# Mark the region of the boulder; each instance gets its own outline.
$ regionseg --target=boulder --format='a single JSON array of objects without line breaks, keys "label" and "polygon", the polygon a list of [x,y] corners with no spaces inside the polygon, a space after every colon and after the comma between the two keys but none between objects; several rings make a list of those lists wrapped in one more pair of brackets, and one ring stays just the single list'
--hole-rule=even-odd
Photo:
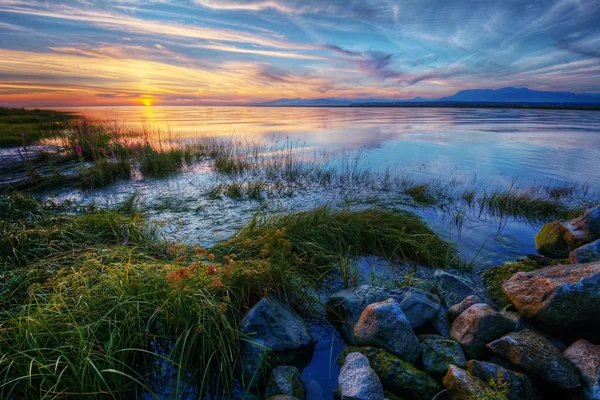
[{"label": "boulder", "polygon": [[340,324],[342,333],[350,344],[355,344],[353,334],[354,327],[364,310],[368,305],[392,298],[398,302],[402,308],[406,317],[413,328],[420,326],[434,318],[440,309],[440,301],[436,296],[415,288],[409,287],[394,289],[374,288],[368,285],[363,285],[355,288],[349,288],[336,293],[327,301],[328,315],[331,320]]},{"label": "boulder", "polygon": [[572,251],[569,256],[569,261],[574,264],[583,263],[587,263],[591,262],[600,261],[600,239],[582,246]]},{"label": "boulder", "polygon": [[475,283],[463,277],[447,272],[448,271],[438,269],[434,272],[433,277],[438,291],[445,304],[449,307],[461,302],[469,296],[477,294],[481,295],[480,290],[477,289]]},{"label": "boulder", "polygon": [[513,330],[515,326],[513,320],[507,317],[490,306],[486,304],[475,304],[462,313],[452,324],[451,338],[460,344],[469,358],[480,358],[485,349],[486,344]]},{"label": "boulder", "polygon": [[268,366],[273,367],[289,361],[287,355],[295,358],[293,351],[305,349],[314,344],[313,339],[303,319],[285,303],[275,298],[263,298],[251,309],[241,321],[240,332],[247,339],[241,341],[241,357],[243,372],[243,379],[246,384],[251,381],[258,382],[262,379],[264,370]]},{"label": "boulder", "polygon": [[544,225],[535,238],[536,248],[541,254],[554,258],[561,258],[568,257],[569,251],[575,249],[600,238],[600,205],[586,210],[582,216],[571,220],[563,221],[555,221]]},{"label": "boulder", "polygon": [[578,340],[569,347],[563,354],[566,358],[572,362],[575,367],[579,372],[583,384],[582,397],[587,400],[600,400],[600,345],[595,345],[585,340]]},{"label": "boulder", "polygon": [[421,357],[423,368],[427,373],[433,376],[442,376],[446,374],[449,365],[455,365],[462,368],[466,367],[466,359],[461,346],[456,342],[452,340],[439,340],[425,339],[422,343],[422,352]]},{"label": "boulder", "polygon": [[503,284],[515,274],[519,272],[529,272],[537,270],[543,267],[542,265],[530,260],[520,260],[522,261],[512,262],[490,268],[482,273],[482,277],[483,283],[489,295],[495,303],[502,307],[504,307],[511,304],[509,300],[502,290]]},{"label": "boulder", "polygon": [[467,400],[491,398],[497,400],[506,399],[506,397],[500,394],[493,397],[489,396],[494,393],[489,386],[481,380],[469,374],[465,370],[451,364],[443,380],[443,384],[448,393],[449,400]]},{"label": "boulder", "polygon": [[345,361],[340,370],[339,381],[339,390],[342,400],[384,400],[383,388],[379,379],[375,372],[370,366],[368,359],[362,354],[354,351],[346,356]]},{"label": "boulder", "polygon": [[568,244],[565,239],[565,235],[568,230],[564,227],[560,221],[553,221],[555,222],[548,223],[544,225],[535,237],[535,245],[538,252],[543,255],[554,258],[561,258],[568,257],[570,249]]},{"label": "boulder", "polygon": [[418,358],[421,350],[421,346],[409,322],[406,318],[402,309],[398,303],[393,299],[389,299],[385,301],[368,305],[364,310],[354,328],[354,339],[357,344],[363,346],[373,346],[381,348],[400,357],[409,362],[414,363]]},{"label": "boulder", "polygon": [[347,354],[354,352],[360,352],[368,358],[371,366],[378,376],[385,390],[403,398],[417,400],[429,400],[435,396],[441,389],[437,382],[424,372],[416,368],[398,357],[383,350],[370,347],[347,347],[342,352],[337,361],[340,366]]},{"label": "boulder", "polygon": [[467,361],[467,371],[473,376],[487,383],[494,381],[498,384],[501,382],[506,383],[508,392],[505,396],[510,400],[517,400],[526,399],[530,400],[541,399],[541,395],[533,385],[531,380],[527,375],[509,370],[493,363],[474,360]]},{"label": "boulder", "polygon": [[529,330],[525,330],[518,332],[514,332],[504,336],[488,344],[488,348],[495,354],[511,362],[536,375],[550,383],[561,388],[573,389],[580,386],[580,381],[578,372],[573,364],[566,358],[561,353],[551,342],[542,336]]},{"label": "boulder", "polygon": [[450,320],[453,321],[463,312],[469,308],[474,304],[485,303],[485,301],[481,296],[477,295],[470,295],[464,299],[459,303],[452,306],[447,312],[447,314]]},{"label": "boulder", "polygon": [[576,323],[600,323],[600,262],[595,263],[553,266],[526,273],[517,273],[503,285],[504,292],[521,315],[528,318],[536,318],[550,326],[566,327]]},{"label": "boulder", "polygon": [[302,381],[300,371],[295,366],[277,366],[271,373],[265,392],[265,397],[269,398],[273,396],[282,395],[292,396],[300,400],[306,400],[306,390]]}]

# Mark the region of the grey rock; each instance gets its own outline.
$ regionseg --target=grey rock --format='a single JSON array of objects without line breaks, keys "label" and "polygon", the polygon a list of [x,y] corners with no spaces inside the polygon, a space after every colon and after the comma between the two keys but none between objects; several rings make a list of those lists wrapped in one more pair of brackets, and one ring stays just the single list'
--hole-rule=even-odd
[{"label": "grey rock", "polygon": [[384,400],[383,388],[379,379],[372,368],[370,367],[369,360],[365,356],[358,352],[354,352],[347,355],[344,363],[340,370],[339,383],[339,387],[342,400]]},{"label": "grey rock", "polygon": [[241,340],[241,356],[244,381],[250,382],[254,376],[254,383],[262,380],[264,370],[269,366],[274,367],[278,365],[283,361],[284,357],[273,357],[271,355],[303,349],[313,344],[313,339],[306,324],[298,314],[288,305],[277,299],[271,299],[263,298],[248,312],[241,322],[240,331],[248,340]]},{"label": "grey rock", "polygon": [[451,324],[448,318],[447,314],[444,310],[440,309],[440,310],[430,321],[431,326],[442,336],[449,339],[450,337]]},{"label": "grey rock", "polygon": [[488,344],[488,348],[495,354],[506,359],[512,363],[517,365],[547,381],[548,382],[561,388],[573,389],[581,386],[578,372],[573,364],[566,358],[561,353],[551,342],[542,336],[530,330],[524,330],[519,332],[514,332],[504,336]]},{"label": "grey rock", "polygon": [[295,366],[277,366],[271,373],[265,392],[265,397],[270,397],[280,395],[285,395],[292,396],[301,400],[306,400],[306,390],[302,381],[300,371]]},{"label": "grey rock", "polygon": [[368,358],[371,366],[378,376],[385,390],[403,398],[415,400],[430,400],[441,390],[439,384],[427,374],[396,356],[383,350],[371,347],[346,347],[337,359],[338,365],[341,365],[347,354],[354,352],[360,352]]},{"label": "grey rock", "polygon": [[587,400],[600,400],[600,345],[595,345],[585,340],[578,340],[570,346],[563,354],[567,359],[571,361],[579,373],[583,383],[582,397]]},{"label": "grey rock", "polygon": [[472,306],[472,305],[477,304],[485,303],[485,300],[481,296],[474,294],[476,295],[471,295],[462,300],[461,302],[456,304],[449,308],[447,314],[450,320],[453,321],[463,312]]},{"label": "grey rock", "polygon": [[[446,375],[443,380],[443,384],[448,393],[449,400],[468,400],[484,398],[485,394],[490,392],[489,386],[481,380],[469,374],[465,370],[453,365],[450,365]],[[503,396],[499,396],[494,399],[507,399]]]},{"label": "grey rock", "polygon": [[474,360],[467,361],[467,371],[472,375],[487,383],[493,380],[497,382],[501,380],[508,385],[508,392],[506,396],[510,400],[518,400],[525,399],[532,400],[541,399],[541,395],[533,385],[532,381],[527,375],[507,369],[493,363]]},{"label": "grey rock", "polygon": [[354,339],[358,345],[378,347],[398,356],[407,361],[413,363],[418,359],[421,350],[421,346],[410,324],[406,318],[402,309],[398,303],[393,299],[389,299],[385,301],[371,304],[365,308],[359,320],[354,327]]},{"label": "grey rock", "polygon": [[349,288],[336,293],[327,301],[328,315],[331,320],[339,324],[346,339],[350,344],[356,344],[353,335],[354,326],[358,321],[363,311],[368,305],[392,298],[398,302],[402,308],[406,317],[413,328],[420,326],[434,318],[440,309],[440,301],[436,296],[412,287],[397,289],[374,288],[366,284],[355,288]]},{"label": "grey rock", "polygon": [[465,369],[466,365],[466,359],[462,347],[456,342],[452,340],[435,340],[427,339],[422,342],[422,351],[421,358],[424,371],[433,376],[442,376],[446,374],[450,364],[455,365]]},{"label": "grey rock", "polygon": [[597,323],[600,318],[600,262],[595,263],[553,266],[530,272],[517,273],[504,283],[503,291],[521,315],[527,318],[536,318],[552,326],[566,327],[576,323]]},{"label": "grey rock", "polygon": [[463,312],[453,323],[451,333],[451,338],[462,345],[466,355],[470,358],[479,358],[485,350],[486,344],[493,340],[498,338],[514,329],[514,322],[510,319],[487,304],[475,304]]},{"label": "grey rock", "polygon": [[471,280],[446,271],[437,269],[433,275],[433,280],[435,281],[437,289],[444,303],[449,307],[461,302],[466,298],[472,295],[481,295],[481,289]]},{"label": "grey rock", "polygon": [[600,239],[582,246],[572,251],[569,256],[569,261],[574,264],[583,263],[587,263],[591,262],[600,261]]}]

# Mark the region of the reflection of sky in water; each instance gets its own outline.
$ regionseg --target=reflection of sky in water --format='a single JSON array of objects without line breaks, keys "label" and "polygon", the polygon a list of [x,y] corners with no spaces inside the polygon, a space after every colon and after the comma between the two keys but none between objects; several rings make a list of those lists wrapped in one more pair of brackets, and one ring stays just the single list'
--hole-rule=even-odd
[{"label": "reflection of sky in water", "polygon": [[474,175],[484,179],[498,177],[500,181],[510,181],[513,176],[519,176],[521,182],[592,181],[600,179],[600,113],[592,111],[489,109],[377,108],[322,108],[200,107],[123,107],[119,108],[81,108],[76,110],[95,118],[116,119],[127,124],[141,126],[144,121],[163,130],[170,130],[176,137],[191,138],[202,136],[232,136],[264,141],[287,138],[298,143],[325,148],[332,151],[354,151],[364,146],[366,159],[374,169],[394,164],[400,168],[424,176],[445,176],[450,173]]}]

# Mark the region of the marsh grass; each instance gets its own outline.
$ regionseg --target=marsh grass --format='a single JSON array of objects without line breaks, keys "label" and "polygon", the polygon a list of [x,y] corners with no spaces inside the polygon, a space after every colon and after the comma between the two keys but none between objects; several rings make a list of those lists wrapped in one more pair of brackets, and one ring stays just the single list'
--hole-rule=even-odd
[{"label": "marsh grass", "polygon": [[67,125],[71,120],[78,118],[70,113],[47,110],[34,109],[34,110],[0,108],[0,146],[6,146],[31,145],[45,138],[57,136]]}]

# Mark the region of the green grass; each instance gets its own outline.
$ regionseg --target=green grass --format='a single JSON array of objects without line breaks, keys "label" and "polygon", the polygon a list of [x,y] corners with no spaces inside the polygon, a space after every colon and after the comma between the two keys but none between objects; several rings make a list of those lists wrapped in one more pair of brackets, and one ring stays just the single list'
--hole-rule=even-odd
[{"label": "green grass", "polygon": [[0,107],[0,146],[7,146],[30,145],[35,143],[42,139],[56,136],[61,130],[65,128],[70,121],[76,118],[73,114],[51,110],[41,110],[9,109]]}]

